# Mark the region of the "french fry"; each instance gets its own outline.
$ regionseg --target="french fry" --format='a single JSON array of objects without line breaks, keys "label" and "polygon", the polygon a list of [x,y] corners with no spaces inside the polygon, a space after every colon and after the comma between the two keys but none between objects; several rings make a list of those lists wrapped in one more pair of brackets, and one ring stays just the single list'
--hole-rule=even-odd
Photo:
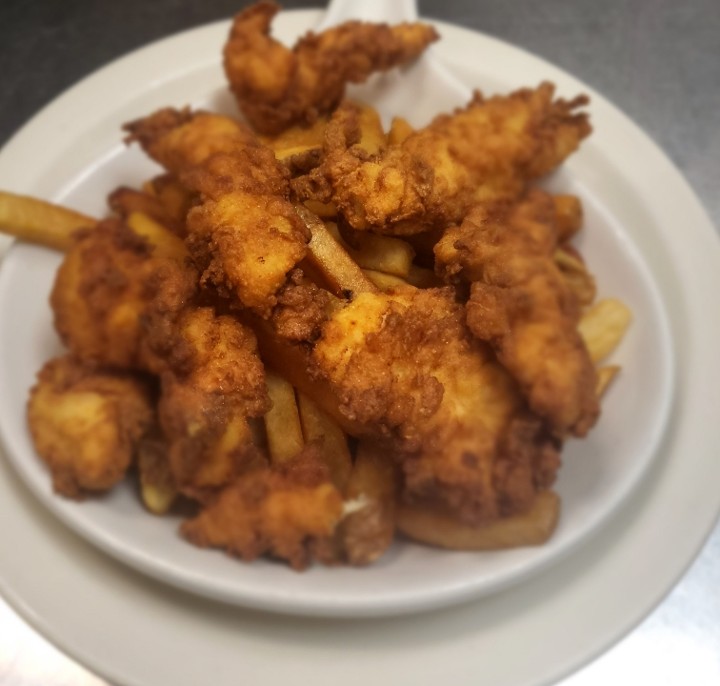
[{"label": "french fry", "polygon": [[352,297],[355,293],[366,292],[374,292],[378,290],[331,232],[322,220],[312,213],[305,206],[296,206],[296,211],[311,231],[311,239],[308,245],[309,249],[308,260],[323,276],[330,290],[339,297]]},{"label": "french fry", "polygon": [[598,302],[583,314],[578,325],[578,330],[584,341],[592,360],[597,363],[611,354],[623,338],[632,319],[632,313],[625,304],[616,299],[605,299]]},{"label": "french fry", "polygon": [[305,207],[320,218],[325,219],[332,219],[337,217],[337,207],[332,203],[324,203],[310,199],[304,202]]},{"label": "french fry", "polygon": [[369,154],[376,154],[385,146],[386,138],[378,112],[372,107],[362,104],[359,118],[360,138],[357,145]]},{"label": "french fry", "polygon": [[340,492],[344,492],[352,469],[352,459],[348,445],[347,437],[339,425],[308,396],[298,391],[297,400],[302,431],[305,442],[318,441],[321,458],[328,468],[332,482]]},{"label": "french fry", "polygon": [[303,448],[304,442],[298,409],[293,386],[281,376],[268,370],[266,374],[266,380],[268,392],[272,405],[270,410],[264,416],[269,453],[272,466],[279,466],[286,463],[297,455]]},{"label": "french fry", "polygon": [[310,127],[298,125],[292,126],[276,136],[260,136],[260,140],[273,150],[277,159],[282,160],[310,150],[322,148],[325,131],[328,121],[327,117],[320,117]]},{"label": "french fry", "polygon": [[564,279],[570,289],[576,296],[581,306],[588,306],[594,302],[596,295],[596,286],[594,277],[589,272],[583,261],[563,248],[558,248],[555,252],[554,256],[555,262],[559,268]]},{"label": "french fry", "polygon": [[73,243],[73,235],[78,229],[95,227],[97,220],[70,209],[34,198],[0,191],[0,232],[13,236],[21,240],[63,251],[68,250]]},{"label": "french fry", "polygon": [[127,225],[139,236],[146,238],[150,244],[154,246],[157,254],[180,261],[187,259],[189,254],[184,242],[168,228],[143,212],[134,211],[126,219]]},{"label": "french fry", "polygon": [[472,526],[459,521],[426,505],[414,505],[400,504],[397,513],[397,529],[408,537],[425,544],[455,550],[484,551],[527,546],[541,545],[549,539],[556,527],[560,511],[560,499],[553,491],[544,491],[537,494],[533,507],[528,512],[498,520],[482,526]]},{"label": "french fry", "polygon": [[164,206],[154,194],[127,187],[121,186],[113,191],[108,197],[108,205],[114,212],[125,219],[132,213],[139,212],[144,214],[176,232],[176,222],[165,210]]},{"label": "french fry", "polygon": [[406,279],[409,284],[419,288],[431,288],[443,285],[442,281],[435,273],[432,269],[421,267],[412,263]]},{"label": "french fry", "polygon": [[167,444],[160,436],[145,439],[139,444],[137,460],[139,475],[141,499],[146,508],[153,514],[160,515],[167,513],[177,498],[177,493],[167,459]]},{"label": "french fry", "polygon": [[598,397],[603,396],[610,384],[620,371],[621,367],[617,365],[609,365],[597,369],[597,381],[596,392]]},{"label": "french fry", "polygon": [[409,243],[401,239],[367,233],[354,232],[344,243],[347,251],[354,261],[362,268],[381,272],[404,278],[408,276],[415,254],[414,250]]},{"label": "french fry", "polygon": [[366,441],[360,441],[345,496],[346,502],[351,509],[341,523],[341,539],[346,558],[352,565],[363,565],[371,563],[380,557],[391,544],[395,533],[397,477],[391,455],[376,444]]},{"label": "french fry", "polygon": [[367,277],[377,288],[383,292],[395,287],[404,285],[408,285],[408,282],[397,276],[379,271],[368,269],[363,269],[364,273]]}]

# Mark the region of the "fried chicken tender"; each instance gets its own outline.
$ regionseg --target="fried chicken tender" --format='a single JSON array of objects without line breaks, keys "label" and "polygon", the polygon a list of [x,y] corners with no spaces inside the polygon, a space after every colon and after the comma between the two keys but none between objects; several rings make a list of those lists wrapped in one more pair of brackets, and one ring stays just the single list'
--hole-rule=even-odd
[{"label": "fried chicken tender", "polygon": [[154,420],[151,389],[145,380],[127,373],[94,370],[71,356],[65,356],[48,361],[38,374],[37,382],[31,391],[28,407],[28,421],[37,452],[51,470],[54,491],[70,498],[80,498],[85,492],[100,492],[108,490],[123,478],[132,461],[137,444]]},{"label": "fried chicken tender", "polygon": [[449,228],[435,248],[437,271],[448,278],[472,283],[467,307],[467,323],[474,336],[491,344],[499,360],[518,381],[532,410],[549,421],[557,432],[584,436],[595,422],[599,413],[599,405],[595,389],[597,381],[595,369],[577,328],[580,311],[578,301],[553,258],[559,238],[554,199],[544,191],[532,190],[518,205],[490,212],[481,206],[472,210],[459,226]]},{"label": "fried chicken tender", "polygon": [[131,140],[137,140],[148,154],[180,178],[184,185],[201,195],[201,202],[189,211],[187,218],[187,245],[202,275],[201,283],[211,285],[227,296],[235,296],[245,306],[267,316],[276,302],[276,293],[285,281],[287,275],[305,256],[310,234],[288,200],[290,190],[287,169],[275,159],[275,155],[238,122],[220,115],[169,110],[161,110],[146,118],[126,125]]},{"label": "fried chicken tender", "polygon": [[535,431],[526,430],[530,416],[513,378],[497,362],[490,346],[474,339],[465,326],[463,306],[456,303],[451,288],[419,290],[408,286],[385,293],[362,293],[328,320],[311,354],[317,376],[328,379],[339,400],[339,410],[367,436],[381,440],[391,447],[403,469],[405,498],[442,503],[466,522],[481,523],[530,506],[537,488],[546,487],[553,477],[547,471],[557,467],[557,444],[547,437],[540,422],[535,422]]},{"label": "fried chicken tender", "polygon": [[244,470],[256,466],[262,459],[253,444],[253,435],[247,419],[262,416],[268,408],[264,368],[258,356],[255,336],[251,330],[230,315],[217,315],[210,307],[193,307],[183,312],[170,331],[161,330],[151,340],[156,352],[165,362],[165,369],[160,377],[162,390],[158,410],[160,423],[168,442],[168,457],[172,473],[179,491],[202,501],[212,492],[228,483]]},{"label": "fried chicken tender", "polygon": [[575,111],[588,101],[582,95],[570,101],[554,98],[554,85],[544,82],[535,89],[522,89],[505,96],[484,97],[478,92],[467,107],[452,114],[439,116],[426,127],[408,135],[400,144],[389,146],[378,154],[370,157],[354,145],[353,105],[341,105],[327,129],[325,160],[307,176],[294,181],[294,188],[301,200],[308,198],[325,202],[331,197],[348,223],[355,229],[395,235],[415,234],[461,221],[471,207],[515,199],[525,191],[528,183],[551,172],[568,156],[591,131],[587,115]]},{"label": "fried chicken tender", "polygon": [[154,370],[155,363],[144,343],[145,329],[154,319],[169,319],[182,309],[196,292],[197,274],[176,252],[179,240],[168,231],[166,235],[140,236],[122,221],[110,219],[81,234],[75,244],[67,253],[57,273],[51,295],[56,330],[71,352],[87,364],[125,369]]},{"label": "fried chicken tender", "polygon": [[279,8],[274,2],[261,1],[240,12],[234,20],[229,38],[224,49],[224,67],[228,80],[242,112],[256,130],[266,134],[276,134],[296,123],[310,125],[322,114],[333,110],[343,97],[346,83],[362,83],[374,72],[385,71],[416,59],[439,36],[433,27],[420,23],[389,25],[350,21],[317,34],[309,32],[290,50],[270,36],[270,25]]},{"label": "fried chicken tender", "polygon": [[286,560],[295,569],[304,569],[314,556],[325,556],[324,550],[333,546],[332,537],[343,513],[342,497],[330,480],[327,470],[313,453],[317,448],[308,445],[297,457],[282,467],[259,469],[249,472],[226,488],[194,518],[183,523],[181,532],[193,543],[202,547],[218,547],[247,561],[253,560],[264,554]]}]

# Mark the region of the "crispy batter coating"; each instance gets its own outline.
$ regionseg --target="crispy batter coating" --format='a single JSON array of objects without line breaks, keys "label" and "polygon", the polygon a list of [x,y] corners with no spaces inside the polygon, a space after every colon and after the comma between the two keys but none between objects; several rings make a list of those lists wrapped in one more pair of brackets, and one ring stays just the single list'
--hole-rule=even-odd
[{"label": "crispy batter coating", "polygon": [[[183,493],[197,499],[206,499],[210,492],[227,484],[242,471],[262,460],[254,446],[248,418],[261,416],[268,408],[264,369],[258,356],[255,336],[251,330],[230,315],[217,315],[209,307],[196,307],[184,311],[167,336],[163,336],[162,350],[156,350],[166,363],[166,370],[161,375],[161,394],[158,411],[161,426],[169,443],[169,462],[177,486]],[[158,336],[155,345],[160,345]]]},{"label": "crispy batter coating", "polygon": [[168,319],[181,310],[196,292],[197,274],[190,264],[175,257],[171,250],[163,250],[162,237],[154,244],[145,237],[140,236],[119,220],[108,220],[98,224],[96,228],[82,234],[67,254],[57,273],[51,296],[56,328],[61,338],[73,354],[88,364],[129,369],[153,369],[155,364],[143,343],[145,327],[156,319]]},{"label": "crispy batter coating", "polygon": [[122,479],[131,463],[137,443],[154,420],[151,389],[145,381],[128,373],[93,370],[70,356],[50,360],[38,374],[37,382],[31,391],[28,407],[28,421],[37,452],[51,470],[54,491],[68,497],[79,498],[87,491],[100,492],[108,490]]},{"label": "crispy batter coating", "polygon": [[309,32],[290,50],[269,35],[271,22],[279,7],[273,2],[261,1],[242,11],[235,17],[229,38],[224,49],[224,68],[232,90],[244,115],[257,131],[267,134],[278,133],[296,123],[310,125],[322,114],[331,111],[343,97],[346,83],[362,83],[374,72],[385,71],[413,60],[420,55],[429,44],[438,39],[438,34],[431,26],[419,23],[392,26],[350,21],[317,34]]},{"label": "crispy batter coating", "polygon": [[583,95],[570,101],[554,98],[554,86],[543,82],[537,89],[520,89],[508,95],[486,99],[478,92],[467,107],[452,114],[439,116],[430,125],[409,135],[398,145],[389,146],[377,155],[369,156],[353,144],[352,105],[345,105],[337,110],[338,125],[328,125],[325,161],[306,178],[294,182],[294,188],[301,199],[311,198],[327,202],[330,195],[349,224],[356,229],[396,235],[414,234],[460,221],[470,207],[520,197],[529,182],[550,172],[574,151],[591,130],[586,114],[575,111],[588,101]]},{"label": "crispy batter coating", "polygon": [[480,523],[528,506],[540,482],[535,473],[535,463],[547,465],[549,460],[539,458],[541,452],[558,450],[543,437],[540,428],[533,434],[519,430],[518,420],[529,415],[518,388],[487,345],[474,339],[465,327],[463,307],[455,302],[452,288],[418,290],[409,287],[382,294],[364,293],[329,319],[312,353],[317,374],[329,379],[340,401],[340,410],[352,421],[361,424],[366,435],[384,440],[391,446],[403,466],[405,497],[441,502],[466,521]]},{"label": "crispy batter coating", "polygon": [[287,275],[305,255],[310,234],[288,200],[289,189],[287,168],[277,161],[273,152],[264,146],[238,122],[220,115],[162,110],[144,119],[127,124],[132,140],[138,140],[149,155],[179,177],[187,187],[201,194],[202,202],[190,210],[187,217],[187,244],[195,261],[202,273],[201,283],[211,285],[224,295],[237,297],[243,305],[267,317],[276,302],[275,294],[285,281]]},{"label": "crispy batter coating", "polygon": [[598,418],[599,406],[596,391],[596,371],[577,329],[580,311],[577,299],[553,259],[559,236],[553,197],[539,190],[534,190],[518,205],[489,212],[482,206],[472,210],[460,226],[449,228],[435,248],[438,271],[447,277],[472,283],[467,308],[467,325],[479,339],[490,342],[502,363],[518,381],[533,411],[547,419],[558,432],[584,436]]},{"label": "crispy batter coating", "polygon": [[253,560],[264,554],[286,560],[295,569],[304,569],[313,557],[331,545],[331,539],[342,516],[342,497],[330,480],[327,471],[317,457],[311,454],[316,449],[309,445],[290,463],[278,469],[259,469],[248,473],[225,488],[218,497],[194,518],[183,523],[182,532],[191,542],[202,547],[218,547],[247,561]]}]

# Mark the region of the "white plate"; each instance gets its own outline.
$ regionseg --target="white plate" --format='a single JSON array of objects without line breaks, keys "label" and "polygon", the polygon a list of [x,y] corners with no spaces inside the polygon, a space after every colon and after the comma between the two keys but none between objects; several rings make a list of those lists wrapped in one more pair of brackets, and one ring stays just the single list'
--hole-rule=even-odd
[{"label": "white plate", "polygon": [[[0,578],[3,593],[31,621],[73,655],[118,682],[195,684],[211,665],[215,684],[232,683],[238,672],[263,675],[269,684],[300,677],[320,683],[386,681],[433,683],[441,677],[455,683],[476,683],[478,670],[495,686],[544,683],[579,665],[635,624],[667,591],[695,555],[718,513],[720,494],[716,489],[720,468],[711,451],[720,435],[710,409],[717,406],[718,370],[714,360],[717,320],[707,318],[709,294],[717,290],[718,244],[706,216],[678,173],[643,133],[603,99],[593,93],[594,138],[571,164],[565,183],[576,182],[613,241],[622,240],[632,259],[633,243],[638,246],[659,286],[676,342],[679,371],[673,417],[651,472],[619,513],[574,554],[522,584],[477,603],[416,618],[349,622],[281,619],[223,606],[171,591],[132,573],[89,548],[42,512],[4,468],[0,482],[0,513],[14,526],[1,529]],[[0,157],[0,185],[49,197],[72,199],[79,187],[78,208],[98,213],[101,203],[83,205],[117,183],[133,181],[137,169],[123,166],[118,148],[108,144],[121,122],[159,105],[185,103],[192,91],[200,104],[208,90],[208,68],[217,68],[217,50],[227,26],[214,25],[147,48],[83,82],[40,115],[11,142]],[[587,88],[564,73],[524,52],[475,33],[440,24],[445,39],[437,49],[442,58],[467,81],[495,91],[550,78],[568,95]],[[45,285],[34,279],[48,272],[50,257],[39,250],[24,247],[15,251],[16,264],[27,250],[35,256],[24,264],[36,293],[16,289],[15,316],[32,319],[38,292],[44,297]],[[288,12],[278,27],[286,39],[313,25],[319,15],[313,12]],[[652,397],[634,396],[624,422],[637,424]],[[657,301],[640,284],[634,292],[661,330],[663,317],[653,311]],[[3,362],[3,388],[18,388],[23,371]],[[28,341],[34,355],[45,356],[55,344],[38,330],[39,339]],[[93,168],[112,158],[112,177],[99,186]],[[374,657],[349,670],[344,658],[371,649]],[[648,340],[641,360],[663,350],[668,339]],[[475,64],[493,64],[497,70],[487,74],[464,64],[470,53]],[[650,454],[657,432],[651,429],[640,448]],[[150,651],[137,637],[138,625],[155,643]],[[661,417],[667,398],[662,394],[653,417]],[[84,116],[90,110],[96,124],[87,131]],[[612,285],[627,288],[627,267],[619,267],[625,280]],[[660,368],[661,392],[669,376]],[[0,411],[11,410],[5,393]],[[647,313],[639,310],[639,334]],[[108,152],[98,164],[98,149]],[[87,169],[86,179],[72,175]]]},{"label": "white plate", "polygon": [[[600,139],[587,144],[550,182],[556,189],[581,195],[586,213],[586,228],[581,238],[582,248],[604,294],[622,297],[636,314],[634,324],[615,361],[625,369],[606,398],[604,415],[589,439],[568,443],[557,488],[564,506],[559,526],[548,545],[488,553],[450,553],[409,543],[396,543],[379,563],[368,568],[326,568],[318,565],[300,575],[284,565],[262,560],[247,566],[221,553],[197,549],[178,537],[178,518],[147,516],[130,481],[103,498],[89,499],[81,504],[54,496],[46,468],[35,455],[25,420],[25,403],[30,386],[43,362],[59,351],[47,300],[59,258],[56,253],[29,245],[16,245],[7,256],[0,277],[0,320],[18,323],[0,331],[0,373],[5,391],[0,400],[0,428],[10,461],[34,493],[66,524],[119,559],[155,577],[209,597],[254,608],[328,616],[386,615],[431,608],[500,590],[557,560],[601,524],[632,490],[650,464],[663,433],[672,395],[673,357],[669,327],[653,277],[634,244],[633,232],[653,233],[649,217],[631,227],[624,198],[630,191],[613,165],[613,158]],[[95,111],[73,130],[66,132],[62,143],[71,149],[82,147],[85,155],[52,157],[35,137],[34,148],[26,150],[26,166],[34,166],[42,148],[47,166],[45,196],[93,214],[104,213],[104,197],[121,182],[136,186],[158,171],[139,150],[124,147],[118,123],[150,113],[158,102],[218,109],[232,107],[219,63],[224,31],[212,32],[217,42],[208,44],[208,54],[196,48],[162,85],[134,78],[135,92],[117,86],[119,80],[109,72],[99,74],[74,94],[75,103],[98,92],[98,84],[114,83],[108,117]],[[535,83],[543,77],[504,74],[503,91]],[[476,68],[467,83],[485,88],[490,75]],[[564,95],[576,95],[583,87],[560,84]],[[372,87],[354,92],[372,102]],[[438,102],[437,113],[450,109],[453,103]],[[39,194],[35,184],[22,191]],[[161,57],[152,55],[155,64],[164,63]],[[142,53],[128,59],[146,60]]]}]

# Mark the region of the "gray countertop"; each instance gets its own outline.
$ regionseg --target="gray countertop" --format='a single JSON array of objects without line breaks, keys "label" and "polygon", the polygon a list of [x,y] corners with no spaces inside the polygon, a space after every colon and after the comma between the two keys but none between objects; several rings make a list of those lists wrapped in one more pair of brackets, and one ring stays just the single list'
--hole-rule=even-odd
[{"label": "gray countertop", "polygon": [[[716,226],[720,226],[720,6],[719,0],[690,0],[684,3],[667,0],[544,0],[420,1],[421,14],[475,29],[518,45],[564,68],[606,96],[650,134],[688,179]],[[102,0],[0,0],[0,145],[32,114],[73,83],[114,58],[155,39],[189,27],[228,17],[246,3],[227,0],[169,0],[106,2]],[[715,686],[720,683],[720,531],[717,527],[700,556],[677,587],[644,622],[605,655],[563,682],[563,686],[651,683],[655,686]],[[85,686],[105,684],[50,646],[0,601],[0,684],[15,686]],[[312,2],[284,1],[286,8],[312,7]]]}]

